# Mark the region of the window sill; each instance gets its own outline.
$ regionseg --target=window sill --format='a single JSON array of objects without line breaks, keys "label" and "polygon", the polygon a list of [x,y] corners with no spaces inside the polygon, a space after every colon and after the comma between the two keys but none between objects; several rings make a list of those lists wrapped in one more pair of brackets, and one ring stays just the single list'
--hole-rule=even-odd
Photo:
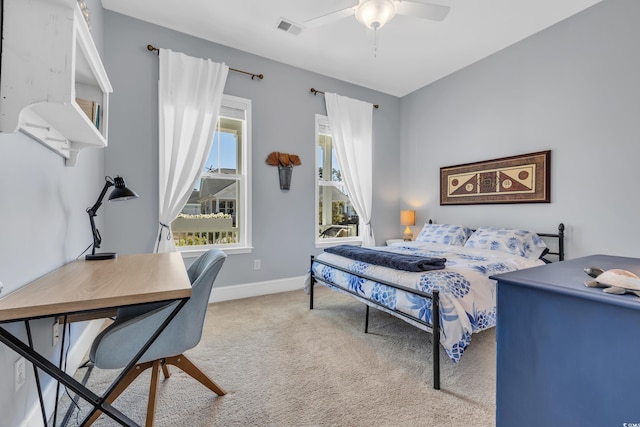
[{"label": "window sill", "polygon": [[220,249],[228,255],[239,254],[244,254],[252,252],[253,247],[226,247],[206,246],[206,247],[182,249],[177,248],[177,252],[181,252],[183,259],[197,258],[208,250],[214,248]]}]

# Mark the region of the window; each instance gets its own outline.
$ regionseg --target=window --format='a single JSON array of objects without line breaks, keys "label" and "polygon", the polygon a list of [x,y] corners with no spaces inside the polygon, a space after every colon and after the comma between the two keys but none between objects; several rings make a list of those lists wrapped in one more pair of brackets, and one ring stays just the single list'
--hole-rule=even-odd
[{"label": "window", "polygon": [[316,182],[316,244],[321,245],[349,241],[361,241],[359,234],[359,219],[350,201],[345,187],[332,143],[332,139],[327,116],[316,115],[316,163],[317,167]]},{"label": "window", "polygon": [[224,95],[221,106],[220,115],[213,138],[211,149],[200,178],[180,214],[172,223],[173,237],[178,250],[207,249],[211,247],[218,247],[228,252],[247,252],[251,245],[250,220],[250,154],[251,104],[250,100]]}]

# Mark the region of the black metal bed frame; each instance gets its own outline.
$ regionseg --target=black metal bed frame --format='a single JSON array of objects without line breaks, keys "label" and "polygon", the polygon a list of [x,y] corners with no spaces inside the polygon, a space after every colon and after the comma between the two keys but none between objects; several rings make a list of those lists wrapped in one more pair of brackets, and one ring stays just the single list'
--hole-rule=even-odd
[{"label": "black metal bed frame", "polygon": [[[316,259],[312,254],[310,262],[310,272],[311,278],[309,290],[309,308],[313,310],[314,298],[314,286],[317,281],[329,287],[334,287],[352,295],[358,299],[367,300],[366,307],[364,332],[368,334],[369,314],[370,304],[381,307],[385,310],[394,312],[397,317],[414,321],[426,327],[428,332],[433,333],[434,339],[432,349],[433,389],[440,390],[440,336],[439,291],[435,290],[431,293],[413,289],[352,271],[325,261]],[[381,284],[432,300],[432,322],[430,323],[411,315],[386,306],[376,301],[367,298],[337,284],[315,276],[313,269],[313,262],[337,269],[354,276]],[[557,233],[537,233],[539,237],[558,238],[558,251],[545,251],[540,258],[546,263],[551,263],[545,256],[550,255],[558,256],[558,261],[564,261],[564,224],[560,222]]]}]

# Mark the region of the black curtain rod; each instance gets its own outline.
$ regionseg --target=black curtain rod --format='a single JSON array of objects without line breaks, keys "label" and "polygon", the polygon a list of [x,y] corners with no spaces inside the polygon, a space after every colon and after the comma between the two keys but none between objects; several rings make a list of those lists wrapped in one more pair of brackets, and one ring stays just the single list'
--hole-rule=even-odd
[{"label": "black curtain rod", "polygon": [[[311,88],[310,91],[312,93],[315,95],[319,94],[323,94],[326,92],[316,90],[315,88]],[[374,104],[373,107],[378,110],[379,106],[378,104]]]},{"label": "black curtain rod", "polygon": [[[260,79],[261,79],[265,78],[263,74],[257,74],[237,69],[229,67],[229,70],[245,74],[250,75],[252,80],[256,77]],[[155,51],[159,54],[159,49],[150,44],[147,45],[147,50],[151,52]]]}]

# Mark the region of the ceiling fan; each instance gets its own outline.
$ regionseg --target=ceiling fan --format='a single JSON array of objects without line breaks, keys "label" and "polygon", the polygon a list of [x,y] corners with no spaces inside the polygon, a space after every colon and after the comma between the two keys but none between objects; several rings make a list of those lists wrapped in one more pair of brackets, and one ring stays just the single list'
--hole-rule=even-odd
[{"label": "ceiling fan", "polygon": [[378,30],[393,18],[396,14],[409,16],[436,21],[442,21],[448,14],[450,10],[449,6],[438,5],[424,2],[420,0],[345,0],[344,8],[304,21],[305,27],[310,28],[326,24],[354,15],[358,21],[367,27],[374,30]]}]

